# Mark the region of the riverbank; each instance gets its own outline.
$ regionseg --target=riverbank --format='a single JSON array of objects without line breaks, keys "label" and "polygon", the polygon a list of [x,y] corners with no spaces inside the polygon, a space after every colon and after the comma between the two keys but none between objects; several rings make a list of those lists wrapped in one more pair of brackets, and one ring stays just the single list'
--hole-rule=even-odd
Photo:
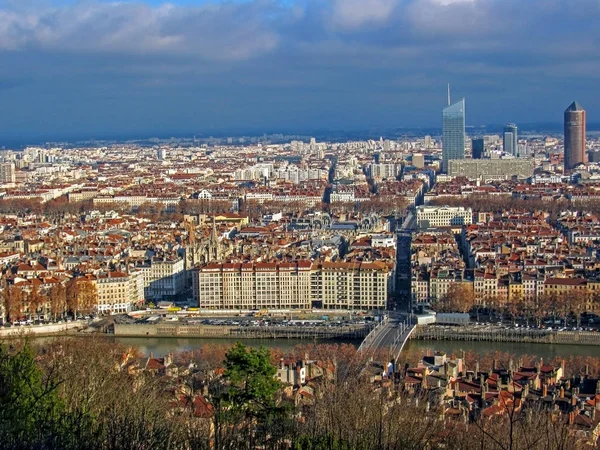
[{"label": "riverbank", "polygon": [[412,357],[411,362],[418,361],[424,355],[442,351],[451,356],[461,356],[463,352],[471,352],[481,355],[498,354],[496,353],[512,355],[516,361],[522,357],[531,357],[542,358],[546,361],[550,361],[556,358],[583,357],[598,357],[598,349],[594,346],[578,346],[566,344],[549,344],[527,343],[503,342],[475,341],[425,340],[412,339],[408,341],[403,350],[405,356]]},{"label": "riverbank", "polygon": [[600,333],[585,331],[552,331],[536,329],[518,328],[514,329],[495,326],[476,326],[472,325],[462,326],[449,326],[430,325],[426,326],[418,326],[412,335],[411,339],[423,340],[468,341],[474,342],[479,341],[496,342],[574,345],[600,346]]},{"label": "riverbank", "polygon": [[336,327],[328,327],[288,326],[284,327],[270,326],[249,326],[243,327],[235,326],[194,325],[162,322],[155,324],[114,324],[113,335],[117,337],[143,337],[180,338],[184,337],[193,338],[255,339],[335,339],[350,340],[363,339],[373,327],[369,325],[355,325]]},{"label": "riverbank", "polygon": [[16,338],[28,336],[54,336],[64,334],[71,334],[81,330],[88,326],[88,321],[73,321],[71,322],[42,325],[15,326],[7,328],[6,327],[0,328],[0,338]]}]

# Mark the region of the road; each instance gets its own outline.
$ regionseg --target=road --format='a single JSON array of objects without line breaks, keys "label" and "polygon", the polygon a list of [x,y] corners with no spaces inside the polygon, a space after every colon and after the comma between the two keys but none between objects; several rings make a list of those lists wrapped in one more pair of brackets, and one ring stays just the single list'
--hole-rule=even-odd
[{"label": "road", "polygon": [[415,327],[400,319],[401,320],[390,319],[377,330],[371,341],[366,340],[365,342],[367,345],[361,350],[365,353],[372,356],[379,350],[390,350],[390,357],[396,359],[413,329]]}]

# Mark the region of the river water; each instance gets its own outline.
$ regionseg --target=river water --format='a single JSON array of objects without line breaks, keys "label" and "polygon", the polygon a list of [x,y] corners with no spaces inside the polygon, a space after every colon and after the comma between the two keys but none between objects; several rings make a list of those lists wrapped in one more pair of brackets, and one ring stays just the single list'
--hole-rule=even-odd
[{"label": "river water", "polygon": [[230,346],[239,341],[248,346],[253,347],[258,347],[262,346],[269,347],[278,348],[285,352],[291,350],[298,345],[305,345],[315,343],[350,343],[356,346],[360,345],[361,340],[340,341],[336,340],[314,339],[232,339],[198,338],[163,338],[127,337],[108,337],[112,340],[126,346],[137,347],[141,353],[148,355],[151,353],[155,356],[162,356],[171,352],[179,352],[193,350],[198,348],[203,345],[210,344],[223,345]]},{"label": "river water", "polygon": [[463,351],[471,351],[482,354],[494,351],[505,352],[519,357],[523,355],[535,356],[546,360],[550,360],[555,357],[584,356],[591,356],[600,357],[600,346],[552,344],[541,344],[498,342],[485,342],[479,341],[475,342],[461,341],[423,340],[410,340],[407,344],[407,350],[413,350],[424,353],[428,350],[437,351],[444,351],[448,354],[454,354],[459,357]]},{"label": "river water", "polygon": [[[600,347],[592,346],[514,343],[450,341],[432,340],[410,340],[407,344],[406,350],[424,353],[428,350],[435,351],[442,350],[449,354],[459,355],[463,351],[473,351],[479,353],[485,353],[493,351],[506,352],[516,356],[527,355],[550,359],[557,357],[580,356],[600,356]],[[232,339],[176,338],[146,338],[110,337],[116,342],[129,346],[137,347],[143,354],[159,356],[172,352],[192,350],[206,344],[231,345],[237,341]],[[248,339],[240,341],[244,344],[255,347],[262,346],[279,348],[284,351],[293,349],[296,345],[314,343],[337,343],[344,342],[359,346],[361,341],[308,340],[292,339],[268,339],[262,340]]]},{"label": "river water", "polygon": [[[482,354],[494,351],[505,352],[519,357],[523,355],[535,356],[547,360],[557,357],[580,356],[593,356],[600,357],[600,346],[518,343],[453,341],[433,340],[409,340],[405,349],[416,354],[424,354],[428,351],[444,351],[448,354],[459,356],[464,351],[471,351]],[[355,340],[293,339],[227,339],[193,338],[173,338],[119,337],[109,336],[105,338],[130,347],[137,347],[141,354],[159,357],[165,354],[192,350],[206,344],[213,344],[230,346],[239,341],[248,346],[255,347],[261,346],[278,348],[285,352],[291,350],[296,346],[314,343],[348,343],[359,347],[361,340]],[[31,338],[34,343],[42,344],[56,338],[50,337]],[[77,336],[76,339],[88,339],[92,337]]]}]

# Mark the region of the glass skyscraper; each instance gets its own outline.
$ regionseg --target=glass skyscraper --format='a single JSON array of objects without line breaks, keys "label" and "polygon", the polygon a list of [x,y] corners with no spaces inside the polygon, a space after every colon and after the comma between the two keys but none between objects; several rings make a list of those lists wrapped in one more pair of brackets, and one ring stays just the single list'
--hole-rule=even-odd
[{"label": "glass skyscraper", "polygon": [[516,124],[511,123],[504,126],[503,139],[503,148],[504,152],[512,155],[517,156],[519,152],[518,149],[518,130]]},{"label": "glass skyscraper", "polygon": [[444,108],[442,116],[443,124],[443,131],[442,168],[443,172],[448,172],[448,161],[456,159],[464,159],[465,145],[465,100],[464,98]]},{"label": "glass skyscraper", "polygon": [[483,138],[472,139],[472,159],[482,159],[483,155],[485,152],[485,143]]}]

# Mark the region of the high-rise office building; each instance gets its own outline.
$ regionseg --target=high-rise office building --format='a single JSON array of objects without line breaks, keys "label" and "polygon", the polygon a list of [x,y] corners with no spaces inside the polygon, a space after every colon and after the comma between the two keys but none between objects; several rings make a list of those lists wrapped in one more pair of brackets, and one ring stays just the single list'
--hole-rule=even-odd
[{"label": "high-rise office building", "polygon": [[586,146],[586,112],[578,102],[574,101],[564,112],[564,162],[565,170],[570,170],[579,164],[583,164],[587,163]]},{"label": "high-rise office building", "polygon": [[518,137],[517,132],[518,130],[516,124],[511,123],[504,126],[503,137],[503,148],[504,152],[512,155],[517,156],[519,152],[518,149]]},{"label": "high-rise office building", "polygon": [[15,164],[11,162],[6,163],[0,163],[0,183],[4,184],[7,183],[15,183],[16,179]]},{"label": "high-rise office building", "polygon": [[483,155],[485,151],[485,143],[483,138],[478,138],[476,139],[472,139],[472,158],[475,159],[482,159]]},{"label": "high-rise office building", "polygon": [[424,146],[427,150],[428,149],[432,147],[432,140],[431,136],[427,135],[424,138]]},{"label": "high-rise office building", "polygon": [[425,164],[424,155],[420,153],[414,153],[412,156],[412,165],[417,168],[424,168]]},{"label": "high-rise office building", "polygon": [[443,121],[443,144],[442,153],[443,171],[447,173],[448,167],[448,161],[456,159],[464,159],[465,145],[465,100],[464,98],[443,109],[442,119]]}]

